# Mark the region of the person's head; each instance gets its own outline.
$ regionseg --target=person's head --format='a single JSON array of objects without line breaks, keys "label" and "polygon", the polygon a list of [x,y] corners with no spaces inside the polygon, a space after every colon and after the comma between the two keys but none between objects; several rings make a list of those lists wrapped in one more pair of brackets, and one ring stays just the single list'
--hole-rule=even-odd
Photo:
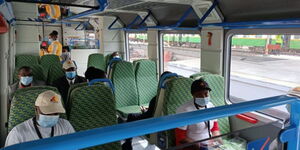
[{"label": "person's head", "polygon": [[70,50],[69,46],[63,46],[62,50],[63,54],[65,52],[70,52]]},{"label": "person's head", "polygon": [[113,58],[120,58],[120,56],[119,52],[113,52],[111,56]]},{"label": "person's head", "polygon": [[85,75],[85,76],[88,81],[88,82],[93,80],[96,79],[104,79],[106,78],[106,74],[103,70],[95,68],[96,67],[90,67],[86,70]]},{"label": "person's head", "polygon": [[191,89],[191,93],[193,96],[195,104],[201,107],[202,107],[206,106],[209,102],[210,101],[209,97],[209,93],[211,90],[209,86],[206,81],[205,81],[202,79],[197,79],[199,80],[195,80],[192,84]]},{"label": "person's head", "polygon": [[58,32],[54,30],[55,31],[52,31],[49,35],[49,39],[56,40],[57,40],[58,36]]},{"label": "person's head", "polygon": [[31,68],[27,66],[24,66],[20,68],[18,72],[18,77],[22,86],[27,87],[25,86],[30,86],[33,80],[33,75],[32,70]]},{"label": "person's head", "polygon": [[76,77],[77,73],[77,71],[76,73],[77,69],[76,66],[72,60],[66,60],[63,64],[63,69],[67,78],[70,79],[74,79]]},{"label": "person's head", "polygon": [[61,96],[55,93],[54,91],[49,90],[39,94],[39,95],[36,100],[35,103],[36,119],[38,123],[41,127],[47,128],[55,126],[57,123],[59,118],[59,114],[64,113],[65,113],[65,110],[62,104],[61,100]]}]

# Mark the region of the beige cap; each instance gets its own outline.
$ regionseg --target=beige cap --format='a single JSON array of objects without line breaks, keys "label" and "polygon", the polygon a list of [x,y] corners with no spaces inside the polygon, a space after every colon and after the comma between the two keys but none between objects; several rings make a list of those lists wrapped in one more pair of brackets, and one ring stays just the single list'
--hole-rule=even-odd
[{"label": "beige cap", "polygon": [[61,96],[50,90],[49,90],[40,94],[37,98],[35,102],[35,106],[38,106],[43,114],[63,113],[65,113],[65,110],[62,104],[61,100]]},{"label": "beige cap", "polygon": [[63,69],[67,70],[68,69],[74,67],[72,68],[76,68],[76,67],[73,61],[72,60],[69,60],[65,61],[63,65]]}]

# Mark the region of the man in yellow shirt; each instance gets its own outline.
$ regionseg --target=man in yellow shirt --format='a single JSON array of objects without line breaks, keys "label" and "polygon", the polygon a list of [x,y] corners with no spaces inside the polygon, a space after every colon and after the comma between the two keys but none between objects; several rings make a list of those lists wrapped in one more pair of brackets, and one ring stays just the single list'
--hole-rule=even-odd
[{"label": "man in yellow shirt", "polygon": [[42,48],[40,51],[40,56],[43,56],[48,54],[52,54],[56,55],[60,57],[62,53],[62,44],[57,40],[58,36],[58,32],[54,30],[55,31],[52,31],[49,35],[49,44],[48,48],[44,48],[46,49]]}]

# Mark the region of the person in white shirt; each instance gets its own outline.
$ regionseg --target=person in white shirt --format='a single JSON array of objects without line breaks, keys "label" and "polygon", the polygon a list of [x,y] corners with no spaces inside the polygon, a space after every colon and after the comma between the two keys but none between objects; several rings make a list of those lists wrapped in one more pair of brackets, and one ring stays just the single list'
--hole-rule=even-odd
[{"label": "person in white shirt", "polygon": [[49,90],[42,93],[38,96],[36,100],[35,105],[36,116],[14,127],[9,133],[6,140],[5,147],[12,145],[30,141],[36,140],[53,137],[54,136],[58,136],[73,133],[75,132],[71,124],[66,119],[59,118],[59,114],[65,113],[65,110],[62,104],[61,100],[61,96],[50,90]]},{"label": "person in white shirt", "polygon": [[[176,141],[176,145],[180,145],[182,144],[189,143],[197,141],[204,139],[211,138],[209,137],[220,135],[220,133],[217,120],[209,120],[211,121],[202,122],[195,124],[177,128],[175,129]],[[176,113],[181,113],[195,111],[214,107],[214,106],[210,101],[209,93],[211,90],[209,86],[203,79],[200,79],[193,82],[191,88],[191,94],[193,95],[193,99],[182,105],[178,108],[177,109]],[[191,146],[187,149],[207,150],[208,142],[202,142]]]}]

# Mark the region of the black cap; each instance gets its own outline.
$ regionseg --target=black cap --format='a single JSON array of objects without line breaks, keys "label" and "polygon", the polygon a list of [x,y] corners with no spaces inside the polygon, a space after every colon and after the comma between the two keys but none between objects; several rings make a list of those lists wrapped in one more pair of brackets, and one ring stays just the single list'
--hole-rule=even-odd
[{"label": "black cap", "polygon": [[202,79],[197,79],[199,80],[195,80],[192,84],[191,89],[191,94],[194,94],[196,92],[206,90],[211,91],[211,89],[208,84],[207,82]]}]

